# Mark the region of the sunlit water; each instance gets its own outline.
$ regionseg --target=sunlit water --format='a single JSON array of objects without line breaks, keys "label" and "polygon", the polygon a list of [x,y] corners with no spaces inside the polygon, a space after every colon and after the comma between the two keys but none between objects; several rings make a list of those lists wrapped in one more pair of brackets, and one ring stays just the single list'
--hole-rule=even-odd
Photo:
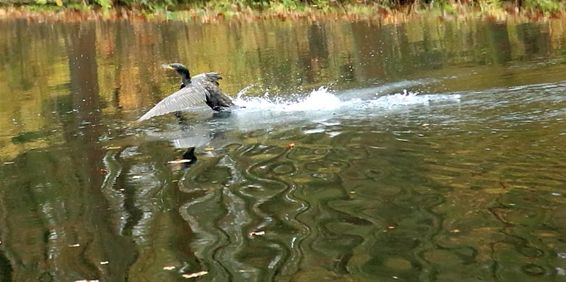
[{"label": "sunlit water", "polygon": [[[0,26],[0,172],[0,280],[25,281],[72,281],[88,279],[106,281],[185,281],[192,278],[211,281],[566,281],[566,69],[564,21],[559,20],[538,24],[416,21],[409,24],[276,22],[211,24],[120,22],[51,23],[3,22]],[[178,116],[166,115],[138,124],[134,120],[179,86],[177,77],[160,69],[162,62],[187,63],[193,72],[220,71],[224,76],[221,85],[240,107],[228,113],[214,114],[206,107],[190,109]]]}]

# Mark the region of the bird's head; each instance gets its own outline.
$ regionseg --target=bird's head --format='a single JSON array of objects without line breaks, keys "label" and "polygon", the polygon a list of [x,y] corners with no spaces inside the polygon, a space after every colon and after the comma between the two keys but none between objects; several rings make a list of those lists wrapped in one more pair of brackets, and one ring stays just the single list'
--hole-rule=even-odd
[{"label": "bird's head", "polygon": [[190,74],[188,69],[185,65],[178,63],[173,63],[169,64],[163,64],[162,66],[163,68],[168,69],[174,70],[182,77],[182,81],[181,88],[182,88],[189,83],[190,83]]},{"label": "bird's head", "polygon": [[163,64],[162,67],[166,69],[169,69],[174,70],[180,75],[184,78],[190,78],[190,74],[188,69],[185,65],[178,63],[172,63],[170,64]]}]

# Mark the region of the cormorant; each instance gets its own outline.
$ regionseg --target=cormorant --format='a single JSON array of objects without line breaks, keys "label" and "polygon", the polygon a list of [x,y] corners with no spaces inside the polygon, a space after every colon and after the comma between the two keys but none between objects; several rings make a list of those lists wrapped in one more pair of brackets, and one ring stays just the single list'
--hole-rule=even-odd
[{"label": "cormorant", "polygon": [[234,105],[231,98],[222,93],[219,87],[219,80],[223,78],[215,72],[204,73],[191,77],[187,67],[178,63],[172,64],[165,64],[161,67],[174,70],[180,75],[182,79],[180,89],[162,100],[151,109],[138,119],[138,121],[146,120],[159,115],[185,110],[190,107],[205,104],[215,111],[222,111],[227,109]]}]

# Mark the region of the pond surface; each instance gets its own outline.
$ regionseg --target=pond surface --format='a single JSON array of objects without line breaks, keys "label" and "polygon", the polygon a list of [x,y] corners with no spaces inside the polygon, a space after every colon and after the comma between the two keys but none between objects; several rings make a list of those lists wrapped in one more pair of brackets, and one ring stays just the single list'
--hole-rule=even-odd
[{"label": "pond surface", "polygon": [[[0,24],[0,275],[2,281],[73,281],[86,279],[106,281],[185,281],[191,278],[208,281],[566,281],[566,19],[539,23],[417,20],[399,25],[362,22],[310,22],[306,21],[200,24],[175,22],[151,23],[135,21],[65,23],[5,21]],[[216,70],[224,76],[220,86],[243,107],[221,117],[202,107],[178,116],[170,114],[135,124],[137,118],[180,85],[177,76],[160,68],[161,63],[185,62],[194,74]]]}]

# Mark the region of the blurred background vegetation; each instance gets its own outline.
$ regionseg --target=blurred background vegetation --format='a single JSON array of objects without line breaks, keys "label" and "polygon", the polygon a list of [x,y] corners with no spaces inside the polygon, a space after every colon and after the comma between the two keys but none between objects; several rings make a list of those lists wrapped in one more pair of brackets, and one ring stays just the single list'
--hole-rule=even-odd
[{"label": "blurred background vegetation", "polygon": [[151,12],[188,10],[194,8],[208,8],[219,11],[238,11],[242,9],[288,11],[302,11],[306,9],[327,10],[342,10],[348,12],[364,12],[363,7],[377,8],[386,11],[394,10],[411,11],[426,9],[438,9],[446,13],[459,13],[467,11],[505,11],[511,13],[525,12],[530,13],[543,13],[549,15],[560,12],[564,10],[564,1],[560,0],[0,0],[0,6],[24,6],[38,8],[55,8],[59,7],[81,9],[100,9],[104,10],[120,8]]}]

